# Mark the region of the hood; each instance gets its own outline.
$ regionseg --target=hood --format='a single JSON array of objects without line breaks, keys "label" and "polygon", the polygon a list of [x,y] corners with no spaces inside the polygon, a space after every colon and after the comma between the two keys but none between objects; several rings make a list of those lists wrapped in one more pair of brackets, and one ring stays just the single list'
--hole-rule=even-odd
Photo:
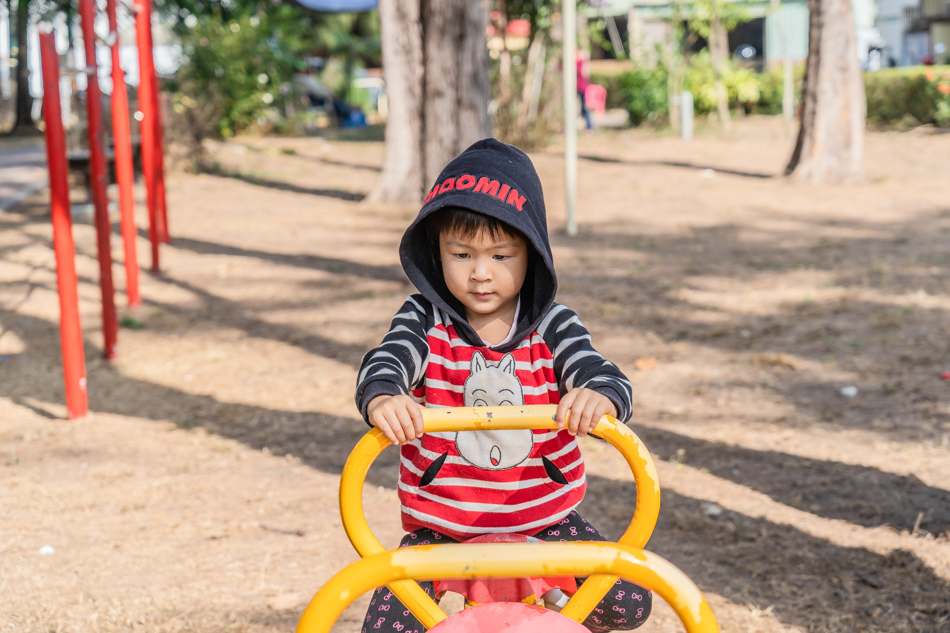
[{"label": "hood", "polygon": [[521,340],[536,328],[553,303],[558,288],[547,228],[545,208],[540,180],[528,156],[515,147],[490,138],[476,142],[445,167],[427,196],[418,216],[404,233],[399,249],[401,262],[408,277],[423,296],[450,316],[459,335],[472,345],[481,346],[482,342],[468,322],[462,304],[448,291],[435,255],[431,251],[423,219],[445,207],[460,207],[490,216],[516,229],[526,238],[531,256],[526,278],[520,294],[521,304],[515,335],[510,343],[496,348],[501,351],[516,347]]}]

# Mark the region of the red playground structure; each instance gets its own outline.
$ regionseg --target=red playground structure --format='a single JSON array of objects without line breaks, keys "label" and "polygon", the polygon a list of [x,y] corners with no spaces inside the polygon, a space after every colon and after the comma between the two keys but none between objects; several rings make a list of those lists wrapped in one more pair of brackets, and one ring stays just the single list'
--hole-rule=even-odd
[{"label": "red playground structure", "polygon": [[[84,68],[66,70],[85,75],[91,199],[94,207],[102,314],[103,354],[106,359],[113,359],[118,351],[118,327],[112,274],[111,229],[107,191],[108,178],[106,149],[108,145],[103,124],[102,99],[99,87],[96,51],[99,41],[111,48],[113,86],[111,100],[114,156],[123,245],[128,305],[134,307],[141,304],[134,210],[131,122],[123,69],[119,65],[116,0],[108,0],[106,8],[110,32],[107,38],[99,38],[95,32],[96,0],[78,0],[86,64]],[[80,319],[68,176],[66,141],[60,97],[60,69],[54,29],[48,22],[40,25],[40,45],[44,90],[43,105],[58,289],[60,301],[60,325],[67,411],[70,419],[82,418],[88,413],[88,403],[83,341]],[[159,86],[152,55],[151,4],[149,0],[138,0],[135,5],[124,5],[136,15],[136,32],[140,63],[139,86],[142,146],[153,272],[159,273],[159,244],[170,243],[164,185],[163,133],[159,109]]]}]

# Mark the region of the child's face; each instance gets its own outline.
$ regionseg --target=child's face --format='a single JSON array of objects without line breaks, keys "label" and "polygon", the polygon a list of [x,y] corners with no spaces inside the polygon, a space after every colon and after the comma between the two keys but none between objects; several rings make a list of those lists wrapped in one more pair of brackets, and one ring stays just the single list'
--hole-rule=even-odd
[{"label": "child's face", "polygon": [[477,329],[476,322],[483,322],[492,317],[513,318],[519,293],[524,281],[528,265],[528,250],[525,242],[521,237],[500,232],[493,239],[488,231],[481,231],[472,238],[453,232],[443,231],[439,239],[440,255],[445,282],[449,290],[465,307],[467,320]]}]

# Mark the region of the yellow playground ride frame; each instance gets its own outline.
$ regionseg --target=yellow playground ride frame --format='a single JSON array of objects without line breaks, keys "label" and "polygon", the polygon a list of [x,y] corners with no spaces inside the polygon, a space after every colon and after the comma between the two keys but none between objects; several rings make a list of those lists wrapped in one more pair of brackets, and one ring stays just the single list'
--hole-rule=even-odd
[{"label": "yellow playground ride frame", "polygon": [[[631,429],[605,415],[591,432],[618,448],[633,472],[636,488],[636,505],[630,525],[617,542],[454,544],[416,546],[387,551],[369,529],[362,506],[362,489],[369,468],[378,455],[392,443],[376,428],[368,432],[352,451],[341,476],[340,505],[343,526],[352,545],[362,558],[330,579],[309,604],[298,623],[297,633],[328,633],[336,619],[360,594],[385,584],[426,628],[431,628],[448,617],[414,580],[534,576],[589,576],[560,612],[564,616],[581,623],[620,576],[658,594],[673,608],[689,633],[718,633],[719,627],[702,593],[688,577],[663,558],[643,550],[653,531],[659,514],[660,490],[655,465],[648,451]],[[523,429],[558,430],[554,418],[557,405],[527,405],[501,407],[423,408],[424,432]]]}]

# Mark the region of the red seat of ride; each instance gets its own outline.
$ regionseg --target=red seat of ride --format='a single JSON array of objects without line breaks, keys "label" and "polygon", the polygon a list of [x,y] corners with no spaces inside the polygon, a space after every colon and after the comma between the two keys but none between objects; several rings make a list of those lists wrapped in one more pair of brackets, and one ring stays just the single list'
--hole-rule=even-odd
[{"label": "red seat of ride", "polygon": [[[541,597],[549,590],[557,588],[570,595],[577,591],[576,579],[569,576],[551,576],[553,577],[485,578],[442,580],[435,581],[435,591],[438,596],[446,590],[464,595],[467,604],[471,606],[492,603],[522,603],[536,605],[541,603]],[[488,534],[469,539],[464,543],[524,543],[529,542],[540,543],[540,539],[516,534]]]},{"label": "red seat of ride", "polygon": [[558,613],[537,606],[518,603],[491,603],[468,608],[432,627],[428,633],[590,633],[584,626]]}]

